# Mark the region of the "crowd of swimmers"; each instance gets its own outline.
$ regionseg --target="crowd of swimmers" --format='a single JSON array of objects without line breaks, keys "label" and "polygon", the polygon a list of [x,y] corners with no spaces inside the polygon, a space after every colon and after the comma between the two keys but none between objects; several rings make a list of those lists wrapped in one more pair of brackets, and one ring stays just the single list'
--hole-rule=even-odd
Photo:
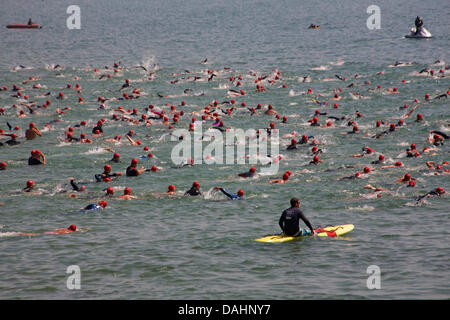
[{"label": "crowd of swimmers", "polygon": [[[108,125],[117,121],[148,127],[158,122],[166,127],[170,133],[180,124],[180,120],[186,113],[172,104],[169,110],[150,104],[141,114],[137,108],[126,110],[121,106],[113,109],[114,113],[108,121],[104,118],[94,121],[95,125],[89,129],[92,134],[81,133],[79,137],[75,136],[75,128],[86,128],[89,122],[85,121],[65,129],[61,141],[68,143],[91,143],[97,140],[101,140],[106,143],[119,143],[122,137],[116,134],[114,138],[104,139]],[[393,122],[378,120],[372,126],[380,132],[370,136],[361,129],[358,123],[365,115],[358,111],[350,115],[332,116],[330,111],[337,108],[341,98],[342,88],[335,88],[332,94],[333,107],[327,112],[317,110],[307,123],[313,128],[331,128],[337,123],[344,123],[352,130],[343,133],[354,136],[361,135],[367,138],[380,139],[389,135],[393,135],[401,128],[406,125],[403,119]],[[201,122],[212,121],[211,129],[227,131],[224,119],[239,111],[250,116],[257,116],[259,111],[263,111],[263,115],[277,121],[282,125],[289,121],[287,115],[281,116],[271,104],[264,106],[260,104],[249,108],[244,101],[239,106],[233,98],[222,102],[213,101],[196,113],[201,115]],[[113,153],[112,158],[103,166],[103,171],[93,176],[95,183],[106,183],[125,177],[137,177],[146,172],[156,172],[160,169],[156,165],[149,168],[139,165],[139,158],[133,158],[123,172],[113,172],[111,164],[121,162],[120,154],[111,148],[103,148]],[[387,161],[385,155],[365,144],[360,152],[351,156],[364,160],[370,157],[363,169],[349,176],[340,177],[341,181],[358,179],[380,170],[404,167],[401,161]],[[304,151],[311,156],[308,166],[318,166],[325,161],[321,158],[324,153],[324,144],[313,135],[301,134],[295,131],[282,137],[291,139],[284,152]],[[300,210],[300,199],[291,198],[291,208],[284,211],[280,220],[280,226],[285,234],[306,235],[314,234],[312,226]],[[22,118],[35,115],[51,106],[50,93],[45,94],[47,101],[41,105],[31,101],[29,96],[25,94],[27,90],[14,84],[11,90],[6,86],[0,86],[0,91],[11,91],[11,96],[19,100],[9,110],[20,110],[16,117]],[[404,152],[406,157],[417,158],[425,154],[438,151],[450,136],[441,131],[430,130],[428,137],[423,137],[424,145],[420,150],[414,142]],[[116,196],[117,188],[107,187],[97,196],[102,200],[89,204],[81,210],[86,211],[104,210],[111,199],[132,200],[141,198],[132,192],[131,187],[126,187]],[[141,89],[135,88],[127,78],[117,91],[121,93],[119,97],[105,98],[100,96],[96,98],[100,110],[107,108],[106,103],[141,98]],[[278,84],[281,89],[287,87],[280,72],[276,69],[268,76],[258,76],[250,70],[249,75],[255,77],[256,93],[267,91],[263,83],[270,86]],[[8,152],[6,148],[23,145],[16,133],[20,129],[7,123],[9,131],[0,130],[0,139],[7,138],[4,142],[0,142],[2,154]],[[415,99],[416,106],[408,109],[407,103],[400,108],[408,111],[404,118],[408,119],[418,107],[447,97],[450,92],[446,91],[433,98],[426,94],[423,102]],[[183,193],[177,194],[175,186],[171,183],[163,195],[202,196],[199,181],[194,181],[191,187]],[[228,89],[229,98],[246,97],[246,92],[241,88],[243,76],[229,76],[229,83],[237,89]],[[219,192],[228,200],[245,200],[245,193],[241,188],[234,193],[221,186],[216,186],[211,190]],[[43,137],[45,133],[34,122],[30,122],[24,137],[30,144],[32,140]],[[49,165],[49,159],[39,150],[32,150],[28,159],[28,165]],[[74,178],[69,178],[69,186],[69,197],[76,197],[88,189],[85,183],[76,182]],[[416,205],[422,205],[426,199],[435,196],[439,197],[447,193],[442,187],[437,186],[425,194],[416,197]],[[448,174],[447,161],[441,163],[426,161],[425,167],[437,175]],[[99,79],[109,78],[123,68],[122,63],[115,63],[113,67],[106,67]],[[313,94],[310,87],[304,94],[313,97],[312,101],[324,109],[328,104],[320,93]],[[266,183],[275,184],[288,183],[293,172],[288,170],[280,177],[270,178]],[[56,108],[57,119],[44,124],[49,131],[71,107]],[[396,182],[405,184],[410,188],[417,187],[417,180],[407,173]],[[368,184],[363,188],[371,190],[378,198],[384,193],[393,193],[390,190]],[[66,90],[75,90],[79,104],[87,103],[77,82],[74,88],[68,83]],[[124,135],[131,146],[142,146],[132,129]],[[248,171],[236,174],[238,178],[252,178],[257,176],[256,167],[251,167]],[[203,80],[210,82],[219,77],[221,70],[208,70]],[[186,70],[185,75],[173,82],[186,81],[201,81],[202,77],[192,75]],[[28,180],[21,192],[32,193],[37,189],[34,180]],[[265,129],[269,136],[277,128],[274,120]],[[424,117],[422,113],[417,113],[415,123],[424,123]],[[192,132],[197,119],[193,116],[187,128]],[[397,88],[387,88],[385,94],[398,94]],[[311,229],[306,231],[298,226],[300,219]],[[0,161],[0,171],[7,170],[8,164],[4,161]],[[440,77],[445,77],[449,67],[439,70]],[[274,155],[271,161],[282,161],[283,155]],[[60,91],[54,99],[65,99],[65,94]],[[194,166],[193,160],[189,159],[183,167]],[[38,80],[38,77],[30,77],[24,84]],[[6,115],[6,108],[0,108],[0,117]],[[382,89],[379,85],[376,89],[369,87],[367,91],[371,92]],[[337,79],[344,81],[349,79],[335,74]],[[155,158],[151,152],[141,158]],[[157,94],[160,100],[168,96],[162,94]],[[150,82],[155,75],[155,70],[148,78]],[[180,106],[185,107],[187,102],[181,101]],[[71,226],[67,230],[75,231],[76,227]],[[101,70],[95,69],[93,74],[98,74]],[[184,94],[190,94],[192,90],[185,90]],[[149,147],[144,147],[144,151],[148,151]],[[361,93],[353,93],[356,97]],[[367,80],[365,85],[371,85]],[[124,90],[133,92],[128,94]],[[207,63],[207,58],[202,63]]]}]

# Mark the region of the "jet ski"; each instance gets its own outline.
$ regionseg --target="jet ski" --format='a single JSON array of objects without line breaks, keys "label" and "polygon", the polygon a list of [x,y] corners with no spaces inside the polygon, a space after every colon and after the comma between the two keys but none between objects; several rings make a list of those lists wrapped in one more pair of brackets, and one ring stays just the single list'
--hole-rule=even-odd
[{"label": "jet ski", "polygon": [[416,28],[412,28],[411,31],[412,32],[408,35],[405,35],[406,38],[414,38],[418,39],[425,38],[431,38],[432,36],[432,35],[426,28],[422,26],[419,30],[420,31],[416,32]]}]

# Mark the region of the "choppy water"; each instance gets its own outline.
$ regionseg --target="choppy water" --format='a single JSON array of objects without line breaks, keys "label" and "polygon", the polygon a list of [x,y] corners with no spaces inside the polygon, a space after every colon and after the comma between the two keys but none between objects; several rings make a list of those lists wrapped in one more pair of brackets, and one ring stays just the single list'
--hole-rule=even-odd
[{"label": "choppy water", "polygon": [[[399,106],[446,92],[450,85],[448,70],[442,78],[416,74],[427,66],[437,72],[448,64],[450,3],[414,1],[378,2],[382,15],[381,30],[369,31],[366,26],[368,2],[342,1],[338,7],[327,2],[269,1],[178,1],[158,2],[136,1],[80,1],[82,30],[67,30],[66,23],[68,1],[5,1],[0,16],[1,25],[26,22],[30,16],[45,28],[38,30],[11,30],[0,27],[0,85],[11,89],[14,83],[24,87],[31,100],[43,104],[47,98],[39,95],[51,91],[51,106],[35,115],[17,119],[12,91],[0,91],[0,103],[7,113],[0,117],[0,128],[9,131],[6,122],[19,127],[20,146],[0,146],[0,161],[6,161],[9,169],[0,172],[0,297],[4,299],[350,299],[449,298],[448,244],[449,214],[448,195],[427,200],[423,206],[414,206],[414,198],[439,186],[450,190],[448,175],[431,175],[424,162],[449,160],[448,142],[436,151],[414,159],[398,156],[413,142],[422,150],[430,129],[449,133],[449,104],[446,98],[423,104],[408,120]],[[248,170],[249,165],[201,165],[175,170],[169,156],[175,143],[168,140],[168,128],[155,122],[150,128],[108,121],[104,128],[107,139],[134,129],[143,145],[135,148],[124,141],[116,146],[97,139],[91,144],[69,144],[59,141],[67,128],[87,119],[86,130],[74,129],[77,136],[82,132],[88,133],[99,118],[109,119],[118,105],[143,111],[150,103],[166,108],[166,103],[186,112],[177,127],[187,128],[191,114],[214,100],[227,100],[228,76],[242,74],[245,97],[235,98],[237,105],[245,101],[248,106],[273,104],[277,111],[289,119],[287,124],[261,114],[251,117],[240,109],[231,117],[223,116],[226,126],[245,129],[266,127],[273,120],[281,135],[295,131],[320,138],[323,164],[312,167],[306,166],[312,157],[307,151],[284,152],[290,138],[280,140],[280,175],[288,169],[295,174],[286,185],[268,185],[269,175],[247,180],[236,179],[236,174]],[[256,243],[253,238],[279,232],[278,218],[293,196],[301,198],[303,211],[314,225],[354,223],[355,231],[340,239],[307,239],[279,245]],[[147,145],[158,160],[140,160],[147,168],[155,164],[162,169],[136,178],[123,177],[107,185],[132,188],[139,200],[125,201],[109,200],[107,210],[85,214],[75,212],[102,196],[106,183],[94,183],[94,176],[112,156],[101,148],[110,146],[121,154],[122,163],[112,165],[114,171],[124,171],[131,159],[146,154],[142,147]],[[377,158],[352,158],[365,144],[385,155],[389,161],[404,161],[405,168],[380,170],[363,179],[339,181],[341,177],[353,174]],[[308,126],[316,108],[335,116],[352,116],[357,109],[366,116],[356,120],[362,132],[369,136],[341,134],[351,130],[344,122],[328,129]],[[126,78],[143,92],[139,100],[107,102],[106,110],[98,110],[97,97],[120,97],[119,89]],[[22,135],[31,120],[40,128],[57,117],[55,109],[68,106],[72,108],[40,138],[25,142]],[[249,69],[261,75],[271,74],[274,67],[280,71],[282,79],[263,93],[254,93],[254,78],[249,75]],[[56,236],[12,237],[10,232],[43,232],[72,225],[89,228],[88,232]],[[435,38],[423,41],[403,39],[419,13]],[[371,139],[377,119],[396,123],[403,118],[407,126],[381,139]],[[169,83],[181,77],[171,75],[187,70],[206,79],[205,69],[221,69],[221,74],[212,81]],[[88,194],[78,200],[57,192],[68,188],[68,177],[87,182]],[[226,201],[210,191],[216,185],[247,192],[245,201]],[[81,266],[81,290],[66,289],[68,265]],[[381,270],[381,290],[367,290],[367,266],[378,265]],[[100,79],[92,70],[120,61],[126,67],[110,79]],[[361,188],[368,183],[395,191],[378,199],[355,200],[369,193]],[[47,157],[47,166],[31,167],[25,163],[32,149],[40,149]],[[204,197],[186,198],[180,195],[196,180],[200,182]],[[19,192],[29,178],[35,181],[41,195],[24,195]],[[309,87],[323,95],[329,106],[317,106],[305,92]],[[417,186],[411,189],[394,182],[408,172],[417,179]],[[170,183],[175,185],[180,196],[171,198],[153,195],[165,191]],[[331,107],[333,88],[343,88],[338,110]],[[398,87],[399,95],[366,91],[379,85],[384,89]],[[85,104],[79,105],[76,91],[64,87],[80,83]],[[134,66],[158,67],[153,82],[144,71]],[[205,96],[185,96],[182,91],[189,87]],[[396,61],[413,63],[407,67],[389,67]],[[424,123],[413,122],[418,111],[424,115]],[[299,83],[299,78],[310,74],[312,83]],[[38,76],[40,80],[20,85],[29,76]],[[321,24],[321,30],[307,30],[309,23]],[[66,100],[59,101],[54,98],[59,91],[65,92]],[[367,99],[352,99],[351,92],[359,92]],[[343,83],[335,78],[334,73],[350,78]],[[65,66],[64,70],[51,70],[56,63]],[[29,88],[38,82],[44,89]],[[21,70],[13,69],[20,64],[28,68]],[[170,96],[161,100],[156,93]],[[349,80],[358,72],[361,78]],[[199,63],[208,56],[206,66]],[[345,88],[353,81],[355,88]],[[179,107],[182,99],[188,105]],[[229,74],[222,67],[231,67]]]}]

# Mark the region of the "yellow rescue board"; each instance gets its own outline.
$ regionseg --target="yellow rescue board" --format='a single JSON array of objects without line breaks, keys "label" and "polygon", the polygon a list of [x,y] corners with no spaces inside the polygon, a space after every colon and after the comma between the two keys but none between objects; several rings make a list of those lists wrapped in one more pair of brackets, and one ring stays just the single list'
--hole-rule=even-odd
[{"label": "yellow rescue board", "polygon": [[[347,225],[342,225],[330,226],[323,228],[313,229],[318,233],[314,236],[325,237],[334,237],[346,234],[354,229],[354,224],[345,224]],[[287,236],[280,234],[275,235],[271,235],[256,239],[254,240],[259,242],[274,243],[280,243],[294,240],[303,238],[308,236],[296,236],[298,237],[291,236]]]}]

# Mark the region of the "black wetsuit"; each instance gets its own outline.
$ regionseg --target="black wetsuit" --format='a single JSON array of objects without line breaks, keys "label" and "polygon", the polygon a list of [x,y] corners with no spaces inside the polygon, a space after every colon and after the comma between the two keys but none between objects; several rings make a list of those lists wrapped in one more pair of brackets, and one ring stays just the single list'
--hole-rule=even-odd
[{"label": "black wetsuit", "polygon": [[292,150],[297,149],[297,148],[296,144],[292,144],[288,146],[287,149],[288,150]]},{"label": "black wetsuit", "polygon": [[74,182],[74,180],[70,180],[70,183],[74,191],[75,191],[79,192],[80,190],[80,189]]},{"label": "black wetsuit", "polygon": [[99,182],[106,178],[116,177],[120,176],[116,173],[112,173],[104,172],[101,174],[96,174],[95,177],[97,181],[98,182]]},{"label": "black wetsuit", "polygon": [[289,236],[296,235],[300,231],[299,222],[300,218],[313,232],[313,229],[310,223],[306,218],[303,213],[299,208],[295,207],[291,207],[291,208],[284,210],[279,220],[279,224],[284,233]]},{"label": "black wetsuit", "polygon": [[139,171],[134,167],[133,166],[129,166],[128,168],[127,166],[126,172],[126,176],[137,176],[139,175]]},{"label": "black wetsuit", "polygon": [[249,178],[254,176],[255,175],[255,171],[251,172],[252,171],[247,172],[238,174],[239,177]]},{"label": "black wetsuit", "polygon": [[9,140],[5,142],[7,144],[11,146],[17,145],[21,143],[15,140]]},{"label": "black wetsuit", "polygon": [[431,196],[442,196],[439,193],[434,190],[432,191],[431,191],[424,195],[417,198],[416,199],[416,204],[420,204],[427,198]]},{"label": "black wetsuit", "polygon": [[194,196],[201,195],[201,192],[197,189],[194,187],[193,186],[190,190],[186,191],[184,195]]},{"label": "black wetsuit", "polygon": [[29,157],[28,161],[28,165],[39,165],[44,163],[40,161],[40,160],[33,157]]},{"label": "black wetsuit", "polygon": [[96,132],[94,131],[99,130],[100,133],[104,133],[103,132],[102,126],[98,125],[92,129],[92,133],[96,134],[94,133]]}]

